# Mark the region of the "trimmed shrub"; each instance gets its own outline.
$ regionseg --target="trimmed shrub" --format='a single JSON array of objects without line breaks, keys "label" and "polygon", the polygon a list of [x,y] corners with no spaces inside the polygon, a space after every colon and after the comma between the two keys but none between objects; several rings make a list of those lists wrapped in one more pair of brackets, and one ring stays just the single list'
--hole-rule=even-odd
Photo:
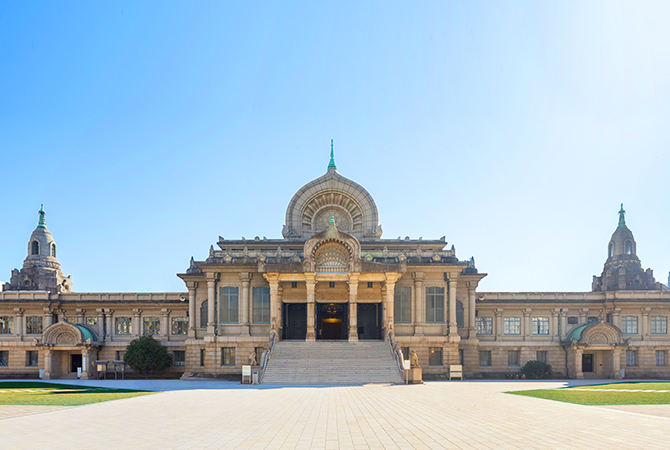
[{"label": "trimmed shrub", "polygon": [[526,363],[521,369],[521,374],[525,375],[526,379],[547,379],[552,377],[553,373],[552,366],[546,363],[539,361],[535,360],[531,360]]},{"label": "trimmed shrub", "polygon": [[171,367],[173,362],[172,356],[168,351],[166,347],[149,335],[146,335],[139,338],[132,340],[127,347],[124,356],[124,360],[134,372],[146,377],[157,374]]}]

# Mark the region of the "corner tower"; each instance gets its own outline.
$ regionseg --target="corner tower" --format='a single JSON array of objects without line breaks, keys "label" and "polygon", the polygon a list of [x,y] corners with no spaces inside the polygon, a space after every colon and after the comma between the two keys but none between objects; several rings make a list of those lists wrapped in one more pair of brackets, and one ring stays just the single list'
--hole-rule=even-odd
[{"label": "corner tower", "polygon": [[48,291],[56,293],[61,292],[72,292],[71,276],[65,277],[61,271],[61,267],[57,259],[57,247],[54,239],[46,226],[45,213],[42,205],[39,212],[38,225],[31,235],[28,245],[26,258],[20,271],[16,268],[12,271],[10,283],[4,285],[2,290],[31,290]]},{"label": "corner tower", "polygon": [[645,290],[662,289],[662,284],[655,282],[652,269],[643,270],[637,254],[636,242],[632,232],[627,226],[625,220],[625,211],[622,204],[620,209],[618,226],[612,235],[607,248],[607,257],[601,277],[593,276],[592,291],[635,290]]}]

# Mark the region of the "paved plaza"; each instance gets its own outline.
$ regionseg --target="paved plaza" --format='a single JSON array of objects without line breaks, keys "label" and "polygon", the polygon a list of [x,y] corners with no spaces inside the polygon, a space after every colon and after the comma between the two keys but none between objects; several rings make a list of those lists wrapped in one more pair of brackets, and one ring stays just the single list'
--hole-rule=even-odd
[{"label": "paved plaza", "polygon": [[230,382],[200,381],[80,381],[76,384],[163,390],[158,394],[76,407],[45,409],[38,407],[0,406],[0,449],[82,449],[105,448],[130,449],[499,449],[539,449],[612,448],[667,449],[670,445],[670,420],[667,407],[636,407],[634,412],[604,407],[583,406],[507,394],[503,391],[566,386],[564,382],[496,381],[431,382],[422,385],[304,386],[244,386]]}]

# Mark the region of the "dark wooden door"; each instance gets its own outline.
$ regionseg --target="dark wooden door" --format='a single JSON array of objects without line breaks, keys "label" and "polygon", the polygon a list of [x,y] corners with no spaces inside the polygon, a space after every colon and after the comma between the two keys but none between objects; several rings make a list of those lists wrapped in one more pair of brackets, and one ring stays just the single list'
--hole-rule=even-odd
[{"label": "dark wooden door", "polygon": [[70,372],[77,372],[77,368],[82,367],[82,355],[80,354],[72,354],[71,357],[71,368]]},{"label": "dark wooden door", "polygon": [[307,307],[306,303],[284,303],[283,319],[284,329],[284,339],[304,340],[306,338],[307,324]]},{"label": "dark wooden door", "polygon": [[358,335],[359,340],[362,339],[381,339],[381,303],[359,303],[357,306],[357,313]]},{"label": "dark wooden door", "polygon": [[593,354],[583,354],[582,357],[582,372],[593,372]]}]

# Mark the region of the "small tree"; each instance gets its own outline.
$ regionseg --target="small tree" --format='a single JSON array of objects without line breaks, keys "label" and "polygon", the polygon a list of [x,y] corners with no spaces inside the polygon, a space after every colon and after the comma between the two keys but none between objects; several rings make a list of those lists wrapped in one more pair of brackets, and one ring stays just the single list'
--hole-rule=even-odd
[{"label": "small tree", "polygon": [[521,373],[528,379],[547,379],[552,377],[553,373],[552,366],[546,363],[540,361],[534,360],[529,360],[521,369]]},{"label": "small tree", "polygon": [[139,338],[132,340],[127,347],[124,356],[124,360],[130,367],[135,372],[146,377],[150,375],[154,375],[172,366],[172,356],[168,351],[166,347],[149,335],[146,335]]}]

